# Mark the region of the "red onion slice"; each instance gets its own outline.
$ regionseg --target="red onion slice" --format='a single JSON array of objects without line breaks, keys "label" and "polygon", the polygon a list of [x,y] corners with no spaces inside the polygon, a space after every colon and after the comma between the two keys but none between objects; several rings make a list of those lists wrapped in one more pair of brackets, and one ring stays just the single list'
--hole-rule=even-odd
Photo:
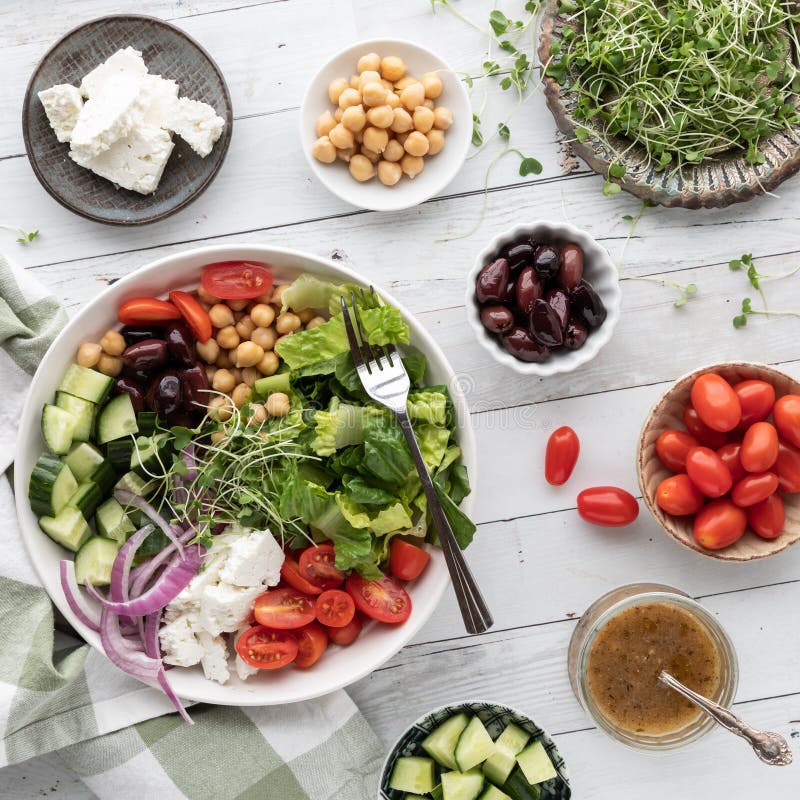
[{"label": "red onion slice", "polygon": [[[130,597],[137,597],[142,594],[151,579],[160,567],[164,565],[174,555],[176,548],[171,544],[166,547],[158,554],[140,566],[134,569],[131,574],[132,578],[130,586]],[[182,545],[186,545],[196,535],[194,529],[189,529],[179,537]]]},{"label": "red onion slice", "polygon": [[[142,542],[154,529],[154,525],[147,525],[134,533],[123,545],[118,552],[113,565],[110,578],[109,596],[111,600],[116,602],[127,601],[129,597],[130,572],[133,559]],[[127,626],[135,623],[132,619],[126,617],[120,619],[121,625]]]},{"label": "red onion slice", "polygon": [[160,686],[172,703],[176,710],[187,724],[193,724],[193,721],[170,685],[163,667],[158,675],[157,679]]},{"label": "red onion slice", "polygon": [[110,610],[104,608],[101,613],[100,632],[101,643],[108,658],[118,667],[127,673],[142,680],[149,681],[157,681],[161,666],[160,662],[147,656],[142,650],[136,649],[134,644],[121,635],[118,616]]},{"label": "red onion slice", "polygon": [[73,561],[60,560],[60,579],[63,592],[70,608],[81,623],[97,633],[100,628],[100,615],[86,603],[80,592],[75,575]]},{"label": "red onion slice", "polygon": [[196,456],[195,453],[195,446],[193,442],[190,442],[182,453],[183,460],[189,470],[184,477],[186,482],[192,482],[196,480],[198,476]]},{"label": "red onion slice", "polygon": [[152,658],[161,659],[161,651],[159,637],[160,624],[162,612],[160,611],[149,615],[144,618],[144,624],[142,638],[146,654]]},{"label": "red onion slice", "polygon": [[175,546],[182,559],[184,556],[183,546],[179,539],[179,535],[174,527],[168,523],[166,519],[149,503],[145,499],[126,490],[122,489],[115,489],[114,496],[121,504],[136,507],[149,517],[164,533]]}]

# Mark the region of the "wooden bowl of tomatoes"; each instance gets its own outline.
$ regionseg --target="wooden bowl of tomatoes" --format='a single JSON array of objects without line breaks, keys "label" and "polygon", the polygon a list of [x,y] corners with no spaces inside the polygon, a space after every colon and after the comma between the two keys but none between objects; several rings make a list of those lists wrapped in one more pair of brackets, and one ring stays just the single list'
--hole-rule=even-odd
[{"label": "wooden bowl of tomatoes", "polygon": [[800,382],[770,366],[747,362],[729,362],[699,369],[679,379],[656,403],[642,428],[637,451],[637,470],[640,487],[647,507],[669,535],[682,544],[702,554],[722,560],[740,562],[771,556],[800,540]]}]

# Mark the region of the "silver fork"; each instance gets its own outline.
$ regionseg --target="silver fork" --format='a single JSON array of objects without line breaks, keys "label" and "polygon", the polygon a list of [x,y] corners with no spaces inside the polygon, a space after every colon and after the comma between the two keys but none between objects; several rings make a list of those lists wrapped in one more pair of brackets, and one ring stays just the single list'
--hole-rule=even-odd
[{"label": "silver fork", "polygon": [[[398,353],[392,345],[384,347],[369,344],[363,332],[357,309],[355,294],[351,291],[352,308],[348,307],[344,297],[340,299],[351,352],[361,382],[369,397],[393,411],[405,436],[421,481],[439,538],[467,632],[471,634],[483,633],[492,626],[493,620],[451,528],[438,497],[415,436],[407,411],[407,407],[410,379]],[[374,289],[370,288],[371,299],[375,297]],[[362,297],[366,300],[367,296],[361,288]]]}]

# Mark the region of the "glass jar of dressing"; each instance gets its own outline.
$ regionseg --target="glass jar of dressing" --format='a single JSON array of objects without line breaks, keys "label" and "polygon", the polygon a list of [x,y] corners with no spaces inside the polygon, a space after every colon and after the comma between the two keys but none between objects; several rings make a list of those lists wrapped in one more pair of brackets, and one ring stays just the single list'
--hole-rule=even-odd
[{"label": "glass jar of dressing", "polygon": [[714,727],[715,723],[687,700],[658,680],[659,673],[664,669],[687,686],[725,706],[733,703],[738,681],[738,667],[735,652],[728,636],[713,616],[685,593],[666,585],[641,583],[620,587],[598,599],[583,615],[571,638],[568,654],[569,677],[576,697],[598,726],[615,739],[635,748],[654,750],[672,749],[696,740]]}]

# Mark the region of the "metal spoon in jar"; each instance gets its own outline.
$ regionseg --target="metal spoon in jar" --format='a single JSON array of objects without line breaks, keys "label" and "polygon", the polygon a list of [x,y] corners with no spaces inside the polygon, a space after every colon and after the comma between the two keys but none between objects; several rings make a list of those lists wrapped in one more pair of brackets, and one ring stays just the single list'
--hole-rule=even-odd
[{"label": "metal spoon in jar", "polygon": [[792,761],[792,754],[784,737],[777,733],[756,730],[726,708],[691,690],[665,671],[659,674],[659,680],[691,701],[720,725],[748,741],[759,758],[767,764],[776,766],[789,765]]}]

